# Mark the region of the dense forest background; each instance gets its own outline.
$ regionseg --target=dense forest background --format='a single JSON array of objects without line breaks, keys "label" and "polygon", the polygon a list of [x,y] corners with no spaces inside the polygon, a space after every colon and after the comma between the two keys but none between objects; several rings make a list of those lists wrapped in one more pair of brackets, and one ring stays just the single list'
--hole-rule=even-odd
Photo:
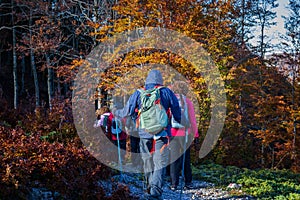
[{"label": "dense forest background", "polygon": [[[224,127],[216,146],[210,154],[203,159],[199,159],[195,151],[193,159],[194,164],[210,161],[225,166],[230,165],[252,169],[284,169],[300,173],[300,78],[299,73],[300,59],[300,3],[296,0],[288,0],[289,15],[284,17],[285,34],[280,35],[280,43],[274,46],[267,34],[267,30],[276,25],[276,15],[275,8],[279,5],[276,0],[147,0],[89,0],[85,1],[73,0],[36,0],[32,1],[0,0],[0,170],[0,194],[9,195],[16,190],[26,191],[27,186],[46,185],[69,197],[73,195],[72,191],[78,191],[83,195],[101,196],[105,192],[100,188],[90,195],[90,189],[98,178],[105,178],[112,172],[89,154],[77,135],[72,116],[72,93],[75,76],[84,60],[95,47],[113,35],[140,27],[150,26],[170,29],[184,34],[200,43],[209,54],[218,68],[225,83],[227,102],[227,114]],[[146,63],[168,64],[187,78],[198,100],[199,106],[199,132],[203,141],[210,121],[210,98],[203,77],[193,71],[190,63],[178,56],[171,53],[145,49],[129,52],[121,58],[112,62],[112,67],[97,75],[106,79],[98,85],[103,94],[113,89],[113,83],[121,80],[121,76],[137,66],[141,66]],[[52,180],[56,180],[56,186],[50,184]],[[79,178],[84,173],[84,178]]]}]

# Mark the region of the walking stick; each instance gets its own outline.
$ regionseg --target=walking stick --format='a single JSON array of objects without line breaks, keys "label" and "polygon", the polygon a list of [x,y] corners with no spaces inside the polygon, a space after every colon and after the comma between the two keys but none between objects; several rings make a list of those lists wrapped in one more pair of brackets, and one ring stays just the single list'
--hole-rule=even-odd
[{"label": "walking stick", "polygon": [[182,172],[182,177],[183,177],[181,181],[181,188],[180,195],[180,199],[182,198],[183,188],[184,175],[184,171],[185,159],[186,147],[188,140],[188,130],[189,129],[185,128],[185,138],[183,150],[182,166],[182,170],[181,174]]},{"label": "walking stick", "polygon": [[122,168],[122,161],[120,149],[120,143],[119,138],[118,127],[117,120],[115,120],[117,134],[117,138],[118,152],[118,157],[119,167],[121,179],[123,179]]}]

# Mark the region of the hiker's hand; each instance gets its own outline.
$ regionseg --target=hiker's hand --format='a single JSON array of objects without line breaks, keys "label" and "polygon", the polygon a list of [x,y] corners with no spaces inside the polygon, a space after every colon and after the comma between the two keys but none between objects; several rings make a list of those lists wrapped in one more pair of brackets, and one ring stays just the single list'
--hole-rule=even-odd
[{"label": "hiker's hand", "polygon": [[196,151],[199,151],[200,150],[200,146],[199,139],[198,137],[196,138],[194,138],[194,147]]}]

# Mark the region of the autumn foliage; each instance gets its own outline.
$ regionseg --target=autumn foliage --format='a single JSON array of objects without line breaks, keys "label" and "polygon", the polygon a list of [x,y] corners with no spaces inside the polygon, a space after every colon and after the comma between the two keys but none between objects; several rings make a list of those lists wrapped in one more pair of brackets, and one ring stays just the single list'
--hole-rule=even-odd
[{"label": "autumn foliage", "polygon": [[[91,155],[81,142],[75,131],[70,114],[66,108],[68,102],[54,104],[58,106],[45,117],[40,113],[35,113],[23,115],[20,113],[10,113],[9,117],[17,120],[17,124],[11,125],[7,120],[7,113],[0,112],[0,118],[2,123],[0,125],[0,159],[1,163],[0,168],[0,199],[9,199],[12,197],[20,199],[27,199],[34,188],[47,188],[48,191],[57,192],[57,198],[64,199],[76,199],[79,197],[90,199],[108,199],[115,198],[119,196],[130,196],[127,188],[117,185],[115,191],[110,198],[99,184],[99,180],[109,179],[114,172],[109,168],[101,163]],[[3,106],[3,110],[7,111]]]},{"label": "autumn foliage", "polygon": [[[183,33],[201,43],[212,58],[219,70],[223,79],[226,83],[227,101],[227,116],[219,143],[209,157],[220,164],[254,168],[260,167],[267,168],[288,168],[298,171],[299,149],[299,136],[295,133],[300,130],[297,122],[299,110],[296,92],[292,93],[292,88],[285,74],[278,70],[271,61],[267,62],[263,59],[240,46],[238,42],[231,42],[235,37],[233,28],[236,24],[229,13],[236,11],[232,1],[220,1],[209,3],[202,1],[157,1],[134,1],[122,0],[114,8],[118,14],[118,18],[112,19],[112,23],[102,27],[100,31],[93,33],[100,42],[106,40],[108,36],[133,29],[137,27],[151,26],[171,29]],[[210,100],[209,92],[201,75],[195,72],[194,68],[188,62],[177,55],[172,55],[172,52],[155,51],[147,49],[143,49],[127,54],[113,63],[113,67],[101,74],[107,82],[101,82],[100,84],[114,87],[110,83],[122,83],[122,76],[117,74],[124,74],[138,66],[149,63],[157,63],[171,66],[187,78],[200,105],[199,128],[203,140],[210,121]],[[298,85],[294,90],[299,91]],[[172,79],[172,72],[168,78]]]},{"label": "autumn foliage", "polygon": [[[259,17],[256,12],[244,12],[248,9],[258,8],[257,1],[247,0],[243,1],[165,0],[71,1],[11,1],[5,0],[0,3],[1,16],[0,41],[0,168],[0,199],[8,197],[16,191],[24,199],[32,187],[44,187],[60,193],[63,198],[71,199],[77,196],[84,196],[94,198],[104,198],[105,193],[97,184],[97,180],[108,178],[112,172],[90,155],[78,137],[73,120],[72,111],[72,92],[76,89],[75,78],[93,49],[118,33],[123,33],[141,27],[154,27],[161,31],[167,29],[179,32],[198,42],[205,49],[219,71],[225,84],[227,112],[224,127],[215,147],[208,156],[200,160],[193,148],[193,162],[198,164],[202,162],[211,161],[219,164],[250,168],[288,169],[300,173],[300,132],[299,37],[297,15],[287,19],[288,34],[284,43],[283,54],[263,57],[267,49],[262,48],[268,44],[261,44],[261,53],[250,47],[249,41],[252,29]],[[145,83],[143,77],[151,65],[169,66],[160,68],[166,76],[165,80],[166,86],[176,78],[174,71],[185,78],[192,89],[189,94],[197,105],[198,129],[203,142],[210,123],[212,98],[204,78],[191,63],[175,53],[159,49],[143,48],[127,52],[112,61],[105,70],[87,72],[85,79],[100,79],[97,88],[86,87],[92,94],[91,103],[113,91],[119,95],[123,95],[116,85],[121,84],[127,88],[126,96]],[[121,187],[111,198],[117,199],[119,195],[127,198],[129,188]],[[297,1],[289,0],[294,13],[298,13]],[[113,52],[118,50],[111,46],[106,52]],[[171,42],[169,45],[178,45]]]}]

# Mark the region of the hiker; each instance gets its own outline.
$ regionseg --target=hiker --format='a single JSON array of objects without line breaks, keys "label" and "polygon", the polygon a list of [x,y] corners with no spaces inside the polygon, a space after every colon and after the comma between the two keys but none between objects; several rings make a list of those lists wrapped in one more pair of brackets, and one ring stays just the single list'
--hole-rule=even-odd
[{"label": "hiker", "polygon": [[[149,199],[162,199],[163,173],[163,168],[167,165],[168,157],[168,153],[167,148],[168,142],[167,126],[170,126],[168,118],[167,119],[163,118],[162,123],[165,123],[165,127],[158,131],[154,135],[153,129],[147,128],[147,124],[144,117],[145,111],[142,107],[144,106],[144,100],[146,99],[143,90],[136,90],[129,98],[125,107],[121,110],[116,110],[114,115],[121,117],[125,117],[129,116],[133,118],[139,126],[140,150],[142,156],[144,171],[147,187],[148,194],[144,195]],[[177,98],[173,92],[168,87],[163,87],[163,79],[160,70],[151,70],[148,74],[145,83],[145,91],[151,91],[158,92],[159,99],[155,102],[159,102],[160,107],[165,110],[159,114],[165,114],[170,109],[174,117],[177,121],[181,121],[181,115]],[[156,116],[148,116],[150,120],[156,120]],[[156,122],[158,127],[161,122]]]},{"label": "hiker", "polygon": [[[171,184],[170,189],[174,191],[178,189],[179,183],[179,176],[183,166],[184,170],[183,175],[185,184],[184,189],[193,189],[192,179],[192,175],[190,153],[190,146],[194,136],[196,143],[199,137],[196,118],[194,109],[192,101],[186,97],[188,90],[187,84],[183,81],[177,81],[172,85],[172,89],[176,95],[179,101],[180,106],[182,111],[181,114],[181,121],[178,125],[177,122],[172,119],[171,126],[170,151],[170,155],[171,161],[174,161],[170,164],[170,168]],[[186,140],[185,134],[188,134],[187,139],[189,140]],[[183,155],[185,149],[185,156]]]},{"label": "hiker", "polygon": [[[96,111],[97,117],[97,119],[94,125],[94,127],[101,127],[106,136],[108,137],[111,142],[119,148],[123,149],[124,151],[120,151],[121,153],[121,159],[123,164],[124,162],[125,164],[126,144],[127,134],[122,130],[122,126],[123,122],[120,120],[115,118],[111,111],[110,110],[107,106],[102,107]],[[110,157],[113,159],[113,163],[117,162],[116,158],[118,158],[118,151],[112,151],[113,153],[114,154]],[[116,135],[119,134],[118,136]]]}]

